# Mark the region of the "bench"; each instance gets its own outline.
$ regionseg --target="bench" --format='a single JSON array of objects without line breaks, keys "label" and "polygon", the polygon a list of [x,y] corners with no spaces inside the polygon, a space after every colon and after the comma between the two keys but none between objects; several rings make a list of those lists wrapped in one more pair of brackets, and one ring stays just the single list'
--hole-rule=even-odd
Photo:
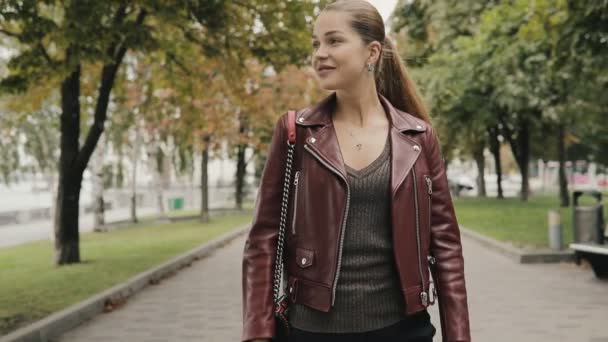
[{"label": "bench", "polygon": [[587,242],[583,243],[572,243],[568,246],[575,251],[575,256],[576,264],[580,265],[582,259],[584,259],[590,263],[597,278],[602,279],[608,279],[608,244],[602,244]]}]

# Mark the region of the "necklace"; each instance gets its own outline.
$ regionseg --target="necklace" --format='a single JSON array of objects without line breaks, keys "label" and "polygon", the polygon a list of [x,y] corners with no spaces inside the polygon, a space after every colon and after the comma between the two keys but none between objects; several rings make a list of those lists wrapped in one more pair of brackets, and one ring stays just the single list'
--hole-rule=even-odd
[{"label": "necklace", "polygon": [[355,146],[359,149],[357,150],[361,150],[362,149],[362,145],[359,141],[359,140],[355,138],[355,137],[348,128],[347,130],[348,132],[357,142],[357,144]]}]

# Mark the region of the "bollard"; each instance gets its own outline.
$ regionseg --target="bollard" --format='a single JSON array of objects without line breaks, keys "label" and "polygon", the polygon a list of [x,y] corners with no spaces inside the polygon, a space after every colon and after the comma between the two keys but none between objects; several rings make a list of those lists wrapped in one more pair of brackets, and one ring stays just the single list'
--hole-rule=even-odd
[{"label": "bollard", "polygon": [[561,221],[559,212],[556,210],[550,210],[548,214],[548,220],[549,224],[548,229],[549,243],[549,247],[554,250],[560,250],[563,248],[562,231]]}]

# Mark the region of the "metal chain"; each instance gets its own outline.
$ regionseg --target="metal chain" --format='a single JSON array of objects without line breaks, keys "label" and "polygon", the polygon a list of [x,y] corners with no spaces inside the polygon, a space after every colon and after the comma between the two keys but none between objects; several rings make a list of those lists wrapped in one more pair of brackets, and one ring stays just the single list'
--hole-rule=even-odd
[{"label": "metal chain", "polygon": [[274,293],[274,300],[275,304],[278,304],[280,300],[280,294],[281,280],[283,276],[284,266],[283,253],[287,216],[289,197],[289,191],[291,179],[291,173],[293,158],[295,143],[291,144],[288,140],[287,142],[288,148],[283,192],[280,222],[277,245],[275,262],[273,291]]}]

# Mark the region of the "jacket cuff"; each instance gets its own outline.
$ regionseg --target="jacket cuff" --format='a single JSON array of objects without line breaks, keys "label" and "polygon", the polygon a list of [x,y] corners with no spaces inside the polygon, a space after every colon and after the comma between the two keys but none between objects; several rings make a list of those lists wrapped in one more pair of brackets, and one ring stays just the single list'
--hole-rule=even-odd
[{"label": "jacket cuff", "polygon": [[276,326],[275,319],[273,315],[270,320],[266,319],[264,320],[248,321],[244,323],[241,339],[243,342],[248,341],[255,339],[270,339],[274,338]]}]

